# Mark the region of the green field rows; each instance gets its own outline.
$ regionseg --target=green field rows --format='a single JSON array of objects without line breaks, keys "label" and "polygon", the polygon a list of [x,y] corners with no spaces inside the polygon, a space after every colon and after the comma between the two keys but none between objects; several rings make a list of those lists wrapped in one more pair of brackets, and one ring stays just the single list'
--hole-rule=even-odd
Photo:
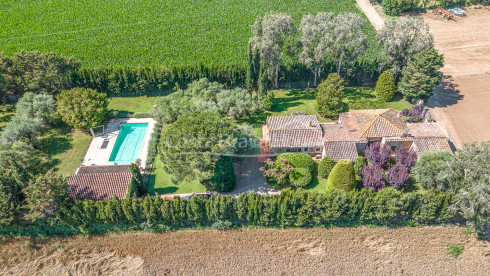
[{"label": "green field rows", "polygon": [[[356,8],[354,0],[339,0],[335,1],[317,0],[285,0],[279,1],[259,0],[98,0],[1,0],[0,5],[0,52],[11,54],[22,49],[29,50],[54,51],[79,58],[85,66],[142,65],[195,65],[200,63],[211,65],[245,64],[247,42],[251,34],[250,26],[258,15],[262,15],[270,11],[287,13],[291,15],[297,24],[303,15],[310,13],[315,14],[320,11],[333,12],[352,12],[362,14],[360,10]],[[366,20],[366,32],[373,43],[375,31]],[[371,54],[376,50],[372,47]]]}]

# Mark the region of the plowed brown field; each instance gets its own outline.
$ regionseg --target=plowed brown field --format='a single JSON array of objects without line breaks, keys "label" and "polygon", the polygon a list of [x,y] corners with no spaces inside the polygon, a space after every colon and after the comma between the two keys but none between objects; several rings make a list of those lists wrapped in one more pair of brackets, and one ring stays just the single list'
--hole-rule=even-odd
[{"label": "plowed brown field", "polygon": [[448,133],[449,137],[456,147],[461,147],[463,143],[486,141],[490,140],[490,11],[486,9],[474,10],[468,9],[466,17],[456,17],[456,21],[447,21],[438,16],[430,14],[423,15],[425,22],[429,24],[435,39],[435,46],[445,57],[445,65],[443,69],[445,76],[444,82],[436,91],[436,95],[427,102],[433,116]]},{"label": "plowed brown field", "polygon": [[[435,227],[391,229],[385,228],[364,228],[301,229],[278,230],[272,229],[216,231],[211,230],[193,231],[181,231],[163,234],[127,234],[92,237],[79,237],[38,241],[23,239],[0,244],[0,275],[335,275],[484,275],[490,271],[490,245],[485,241],[478,240],[473,236],[465,237],[463,228],[455,227]],[[449,245],[464,245],[464,251],[456,258],[447,253]]]}]

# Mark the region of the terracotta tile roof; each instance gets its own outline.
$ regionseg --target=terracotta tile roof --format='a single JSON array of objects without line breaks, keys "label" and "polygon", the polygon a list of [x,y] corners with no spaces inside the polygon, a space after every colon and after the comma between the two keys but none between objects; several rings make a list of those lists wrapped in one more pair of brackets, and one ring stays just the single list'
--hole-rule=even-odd
[{"label": "terracotta tile roof", "polygon": [[297,148],[304,147],[321,147],[322,143],[322,132],[320,128],[315,129],[299,129],[277,130],[269,130],[269,144],[270,148],[289,148],[293,147]]},{"label": "terracotta tile roof", "polygon": [[353,110],[340,114],[340,118],[346,129],[350,131],[357,131],[361,137],[380,137],[401,136],[405,134],[407,130],[406,125],[402,118],[398,116],[399,112],[392,109],[371,109],[369,110]]},{"label": "terracotta tile roof", "polygon": [[67,182],[69,187],[69,197],[76,200],[90,199],[93,200],[102,200],[111,199],[115,194],[119,199],[123,199],[126,195],[127,187],[132,178],[132,172],[121,172],[119,173],[88,173],[76,174],[70,177]]},{"label": "terracotta tile roof", "polygon": [[271,116],[267,117],[267,124],[269,129],[283,130],[286,129],[301,129],[320,128],[317,117],[314,115],[292,115],[290,116]]},{"label": "terracotta tile roof", "polygon": [[419,157],[422,152],[428,151],[430,152],[443,151],[448,151],[452,153],[451,147],[450,146],[446,137],[412,137],[413,142],[415,151]]},{"label": "terracotta tile roof", "polygon": [[439,124],[432,122],[434,123],[408,123],[406,124],[408,129],[409,134],[410,134],[415,137],[445,137],[445,135],[438,125]]},{"label": "terracotta tile roof", "polygon": [[361,138],[357,132],[349,131],[343,128],[338,128],[340,129],[324,129],[324,136],[323,140],[326,142],[343,141],[347,141],[362,142],[367,143],[367,139],[363,137],[362,136]]},{"label": "terracotta tile roof", "polygon": [[348,159],[354,161],[355,161],[358,156],[358,154],[355,142],[345,141],[334,141],[332,142],[325,142],[324,144],[325,154],[331,159],[336,162],[340,160],[341,159]]}]

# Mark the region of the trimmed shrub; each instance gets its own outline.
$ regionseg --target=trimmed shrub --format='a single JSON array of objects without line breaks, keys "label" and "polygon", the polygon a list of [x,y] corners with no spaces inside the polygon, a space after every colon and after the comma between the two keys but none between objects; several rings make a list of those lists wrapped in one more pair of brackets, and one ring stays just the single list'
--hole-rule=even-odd
[{"label": "trimmed shrub", "polygon": [[388,70],[386,70],[380,75],[376,84],[375,91],[376,97],[385,101],[388,101],[392,99],[396,90],[395,81],[392,73]]},{"label": "trimmed shrub", "polygon": [[328,177],[326,185],[327,189],[338,189],[348,191],[355,190],[355,180],[354,169],[352,161],[347,159],[340,159],[337,163],[333,168],[330,173]]},{"label": "trimmed shrub", "polygon": [[309,185],[311,183],[312,179],[312,173],[305,168],[295,168],[289,176],[289,178],[293,185],[297,187],[305,187]]},{"label": "trimmed shrub", "polygon": [[331,171],[335,165],[335,162],[328,157],[326,155],[321,161],[319,165],[318,170],[319,176],[326,179],[329,175]]},{"label": "trimmed shrub", "polygon": [[361,176],[361,173],[363,168],[367,163],[366,164],[366,159],[362,156],[358,156],[354,164],[354,169],[356,176]]},{"label": "trimmed shrub", "polygon": [[262,108],[265,110],[271,110],[274,104],[275,95],[274,94],[272,91],[269,91],[264,97],[261,102]]},{"label": "trimmed shrub", "polygon": [[209,182],[210,185],[208,185],[210,189],[220,192],[227,192],[232,191],[235,187],[236,183],[236,179],[235,172],[233,164],[231,157],[227,156],[221,156],[217,162],[215,167],[214,174],[212,178]]},{"label": "trimmed shrub", "polygon": [[287,159],[288,163],[292,165],[295,168],[305,168],[311,173],[313,173],[315,169],[315,164],[311,157],[308,154],[304,153],[284,153],[280,155],[279,155],[276,161],[276,164],[280,158],[284,158]]},{"label": "trimmed shrub", "polygon": [[323,80],[317,88],[316,97],[316,111],[323,117],[328,117],[333,118],[338,116],[338,114],[344,110],[344,104],[342,101],[343,99],[344,79],[337,74],[333,73],[328,75],[327,79]]}]

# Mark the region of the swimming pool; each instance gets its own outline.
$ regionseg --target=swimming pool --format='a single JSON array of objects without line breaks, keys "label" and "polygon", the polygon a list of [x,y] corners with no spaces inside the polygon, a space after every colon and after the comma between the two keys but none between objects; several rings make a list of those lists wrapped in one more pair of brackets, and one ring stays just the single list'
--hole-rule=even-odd
[{"label": "swimming pool", "polygon": [[115,165],[126,165],[131,163],[139,158],[148,125],[148,123],[128,123],[121,126],[120,130],[113,149],[110,156],[109,161],[113,161]]}]

